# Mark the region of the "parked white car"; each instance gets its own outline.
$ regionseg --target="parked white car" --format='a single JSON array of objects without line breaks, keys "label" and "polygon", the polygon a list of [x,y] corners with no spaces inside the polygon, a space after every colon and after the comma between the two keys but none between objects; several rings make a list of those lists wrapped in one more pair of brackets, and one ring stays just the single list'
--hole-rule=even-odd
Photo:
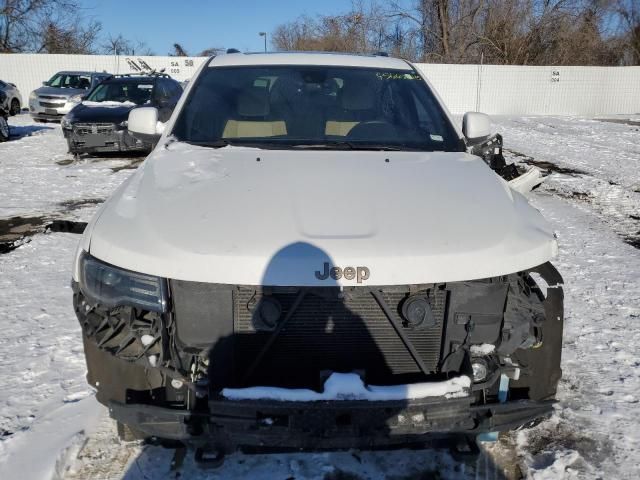
[{"label": "parked white car", "polygon": [[0,106],[10,113],[8,115],[17,115],[21,110],[23,104],[21,94],[15,84],[8,82],[6,82],[0,79],[0,91],[4,92],[6,96],[4,104]]},{"label": "parked white car", "polygon": [[143,140],[158,142],[154,152],[103,206],[85,230],[73,270],[74,305],[83,330],[89,381],[124,432],[183,440],[220,454],[241,445],[302,448],[357,448],[422,441],[434,434],[474,435],[518,427],[550,413],[560,374],[563,314],[562,278],[549,262],[558,250],[555,235],[540,213],[469,148],[491,135],[488,116],[468,113],[461,131],[419,69],[404,60],[373,55],[237,53],[213,57],[198,70],[167,124],[159,124],[156,108],[136,108],[129,113],[128,130]]}]

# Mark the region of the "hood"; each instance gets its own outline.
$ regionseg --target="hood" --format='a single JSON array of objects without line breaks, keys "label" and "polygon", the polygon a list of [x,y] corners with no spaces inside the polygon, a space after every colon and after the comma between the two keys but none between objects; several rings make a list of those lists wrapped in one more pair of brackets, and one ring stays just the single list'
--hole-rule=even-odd
[{"label": "hood", "polygon": [[128,119],[128,114],[132,108],[136,107],[136,105],[130,105],[126,104],[116,105],[112,103],[105,106],[99,106],[99,103],[87,105],[82,102],[73,108],[67,116],[68,120],[73,123],[78,122],[116,123],[120,123]]},{"label": "hood", "polygon": [[[547,262],[558,249],[552,230],[538,211],[530,206],[524,197],[510,189],[481,159],[461,152],[282,151],[229,147],[215,150],[175,143],[155,151],[126,183],[107,201],[86,241],[92,255],[116,266],[169,278],[216,283],[255,285],[384,285],[429,283],[478,279],[520,271]],[[325,275],[333,266],[341,269],[334,279]]]},{"label": "hood", "polygon": [[39,96],[42,95],[48,95],[68,98],[74,95],[80,94],[84,94],[88,92],[88,90],[84,89],[60,88],[43,86],[33,91]]}]

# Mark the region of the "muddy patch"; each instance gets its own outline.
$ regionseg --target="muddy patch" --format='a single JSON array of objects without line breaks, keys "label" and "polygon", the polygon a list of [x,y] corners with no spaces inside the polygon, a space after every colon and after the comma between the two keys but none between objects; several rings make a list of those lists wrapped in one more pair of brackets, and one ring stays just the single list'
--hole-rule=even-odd
[{"label": "muddy patch", "polygon": [[39,233],[62,232],[67,233],[82,234],[88,223],[68,220],[46,218],[42,216],[25,217],[17,216],[6,219],[0,219],[0,254],[6,254],[29,242],[33,236]]},{"label": "muddy patch", "polygon": [[632,126],[640,126],[640,121],[638,120],[626,119],[606,119],[603,118],[599,119],[595,119],[601,122],[620,124],[622,124]]},{"label": "muddy patch", "polygon": [[[55,164],[62,166],[68,166],[85,163],[92,163],[106,161],[112,161],[123,162],[110,168],[113,173],[116,173],[122,170],[132,170],[137,169],[146,158],[147,154],[146,152],[132,152],[128,153],[120,152],[106,152],[99,154],[81,154],[77,156],[72,156],[56,161]],[[123,154],[127,155],[127,157],[123,158]]]},{"label": "muddy patch", "polygon": [[113,167],[111,169],[113,173],[116,173],[123,170],[130,170],[137,169],[140,164],[144,161],[144,158],[141,158],[137,159],[132,159],[126,164],[121,166]]},{"label": "muddy patch", "polygon": [[611,442],[607,439],[589,435],[587,430],[578,431],[563,421],[551,421],[543,423],[528,435],[526,450],[533,460],[533,467],[540,469],[552,464],[558,453],[576,451],[583,460],[587,460],[592,465],[599,466],[614,454]]},{"label": "muddy patch", "polygon": [[88,206],[97,205],[102,203],[106,200],[102,198],[95,198],[91,199],[77,199],[61,202],[58,204],[67,211],[73,211],[81,209]]},{"label": "muddy patch", "polygon": [[562,167],[549,161],[541,160],[537,160],[532,157],[516,151],[505,149],[505,152],[517,158],[520,162],[537,167],[546,171],[547,174],[556,173],[572,176],[581,175],[589,175],[586,171],[578,169],[566,167]]},{"label": "muddy patch", "polygon": [[72,221],[66,220],[54,220],[46,226],[47,231],[53,232],[57,232],[78,234],[82,234],[86,228],[87,222]]},{"label": "muddy patch", "polygon": [[623,240],[628,244],[632,246],[637,249],[640,249],[640,215],[636,214],[630,214],[629,219],[635,223],[636,229],[635,233],[630,234],[625,236],[623,236]]},{"label": "muddy patch", "polygon": [[640,249],[640,230],[637,234],[625,237],[623,237],[623,240],[628,244],[632,246],[637,249]]},{"label": "muddy patch", "polygon": [[28,242],[30,237],[34,234],[44,232],[45,228],[44,225],[45,221],[44,217],[25,217],[17,216],[6,219],[0,219],[0,254],[7,253],[17,248],[21,245]]},{"label": "muddy patch", "polygon": [[592,195],[587,192],[575,191],[571,191],[569,192],[556,189],[551,187],[547,187],[545,191],[553,194],[557,196],[562,198],[581,201],[588,202],[593,198]]}]

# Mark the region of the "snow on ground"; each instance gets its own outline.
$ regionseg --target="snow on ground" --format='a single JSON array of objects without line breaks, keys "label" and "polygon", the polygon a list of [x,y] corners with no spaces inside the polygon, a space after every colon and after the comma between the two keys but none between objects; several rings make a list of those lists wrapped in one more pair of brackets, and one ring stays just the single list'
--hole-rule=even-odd
[{"label": "snow on ground", "polygon": [[69,284],[71,259],[78,236],[66,233],[44,233],[49,219],[88,220],[100,202],[133,171],[127,168],[139,159],[97,158],[72,161],[57,125],[31,123],[26,115],[9,119],[19,137],[0,145],[0,242],[3,220],[17,216],[38,218],[40,227],[21,246],[0,256],[0,470],[3,478],[124,478],[128,480],[170,478],[293,478],[298,479],[431,478],[435,471],[440,478],[497,478],[492,458],[513,472],[520,468],[532,479],[597,478],[640,478],[640,258],[636,243],[640,233],[640,133],[638,125],[569,117],[506,117],[493,119],[512,160],[553,169],[543,186],[531,195],[531,201],[551,221],[558,234],[561,255],[555,262],[565,280],[566,312],[563,375],[558,394],[559,403],[552,418],[531,429],[515,432],[489,448],[493,456],[482,455],[477,461],[456,461],[445,451],[342,452],[315,454],[231,455],[220,469],[205,473],[195,467],[190,452],[179,469],[170,471],[175,452],[160,447],[119,442],[114,426],[84,381],[85,368],[79,328],[72,310]]},{"label": "snow on ground", "polygon": [[132,171],[127,169],[117,170],[129,165],[132,161],[113,158],[104,159],[90,158],[74,162],[72,156],[66,153],[67,147],[59,125],[50,123],[42,124],[32,123],[28,115],[22,115],[10,118],[11,134],[22,137],[0,145],[1,186],[0,191],[0,219],[20,215],[52,214],[64,209],[75,208],[78,202],[89,200],[103,201]]},{"label": "snow on ground", "polygon": [[[563,478],[562,470],[554,477],[559,467],[567,467],[588,477],[621,478],[639,478],[638,450],[640,443],[639,415],[640,384],[640,260],[640,129],[636,123],[615,123],[581,118],[527,117],[493,119],[504,137],[506,148],[532,158],[536,162],[550,162],[569,171],[565,173],[552,173],[531,200],[553,224],[558,234],[560,254],[555,263],[565,279],[566,314],[563,359],[563,377],[559,394],[560,403],[553,418],[530,431],[521,433],[517,439],[535,478]],[[511,159],[519,161],[526,157],[511,154]]]},{"label": "snow on ground", "polygon": [[640,121],[632,120],[624,124],[625,118],[612,119],[617,122],[571,117],[529,117],[507,118],[495,117],[495,121],[504,137],[505,147],[511,154],[511,160],[541,163],[550,162],[558,167],[562,173],[553,176],[546,189],[558,196],[569,199],[571,204],[596,214],[614,231],[640,243],[640,175],[639,171],[640,151]]}]

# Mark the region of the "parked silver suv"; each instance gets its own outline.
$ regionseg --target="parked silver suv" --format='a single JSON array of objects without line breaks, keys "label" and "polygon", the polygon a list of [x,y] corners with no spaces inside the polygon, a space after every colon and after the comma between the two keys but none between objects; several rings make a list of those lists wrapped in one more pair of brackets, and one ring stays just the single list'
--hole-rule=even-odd
[{"label": "parked silver suv", "polygon": [[59,120],[77,104],[81,102],[83,97],[91,89],[105,79],[112,75],[105,72],[67,71],[57,72],[49,81],[43,82],[43,86],[33,91],[29,98],[29,108],[31,115],[36,121]]}]

